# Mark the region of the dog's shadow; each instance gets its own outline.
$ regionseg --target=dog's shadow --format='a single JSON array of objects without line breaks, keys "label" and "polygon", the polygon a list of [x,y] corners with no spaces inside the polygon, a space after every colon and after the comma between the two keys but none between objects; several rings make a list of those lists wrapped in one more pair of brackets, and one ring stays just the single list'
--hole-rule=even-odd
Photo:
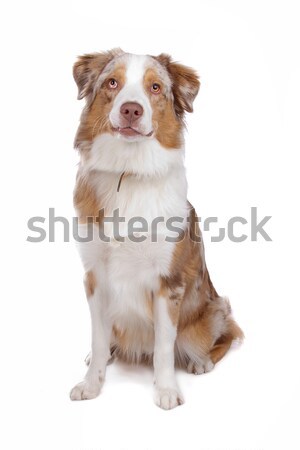
[{"label": "dog's shadow", "polygon": [[[154,379],[154,375],[153,364],[141,362],[137,363],[129,363],[119,358],[115,358],[107,367],[107,379],[112,379],[117,382],[134,384],[142,386],[152,386]],[[176,368],[176,372],[180,377],[185,375],[187,373],[181,368]]]},{"label": "dog's shadow", "polygon": [[107,366],[108,377],[112,377],[120,382],[126,382],[130,379],[130,383],[136,383],[144,386],[149,383],[153,382],[153,366],[142,363],[128,363],[120,359],[115,358],[113,362]]}]

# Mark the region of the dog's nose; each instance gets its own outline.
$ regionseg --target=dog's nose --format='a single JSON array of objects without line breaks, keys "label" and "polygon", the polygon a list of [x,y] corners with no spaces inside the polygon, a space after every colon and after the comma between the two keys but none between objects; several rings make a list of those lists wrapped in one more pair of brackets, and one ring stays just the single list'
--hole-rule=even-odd
[{"label": "dog's nose", "polygon": [[135,102],[127,102],[122,105],[120,109],[120,112],[123,118],[127,120],[129,125],[130,125],[140,118],[143,114],[143,107],[139,104]]}]

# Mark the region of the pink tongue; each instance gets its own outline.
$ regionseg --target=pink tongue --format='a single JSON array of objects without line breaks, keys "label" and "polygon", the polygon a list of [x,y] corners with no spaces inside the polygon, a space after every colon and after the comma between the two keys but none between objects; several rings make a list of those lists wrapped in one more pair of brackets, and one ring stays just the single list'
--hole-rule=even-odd
[{"label": "pink tongue", "polygon": [[124,135],[125,136],[135,136],[141,134],[131,128],[127,127],[129,128],[120,128],[119,130],[120,134]]}]

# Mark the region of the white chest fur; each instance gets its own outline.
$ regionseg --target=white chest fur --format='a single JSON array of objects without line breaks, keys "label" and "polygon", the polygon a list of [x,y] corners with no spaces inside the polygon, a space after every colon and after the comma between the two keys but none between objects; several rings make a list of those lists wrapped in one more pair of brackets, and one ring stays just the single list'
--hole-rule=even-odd
[{"label": "white chest fur", "polygon": [[[186,227],[187,207],[187,186],[181,151],[163,149],[155,142],[152,146],[127,148],[114,147],[114,142],[108,142],[112,147],[99,145],[92,148],[92,154],[84,169],[99,198],[99,202],[104,209],[106,217],[112,217],[115,209],[124,221],[119,224],[120,235],[125,237],[125,241],[120,243],[114,240],[115,232],[112,222],[105,224],[104,231],[110,242],[100,240],[96,231],[93,241],[79,244],[80,253],[86,270],[96,271],[97,280],[101,288],[102,296],[106,298],[110,314],[121,329],[127,328],[139,321],[145,324],[149,322],[149,298],[159,287],[159,278],[169,274],[175,243],[166,240],[166,236],[171,237],[175,235],[170,230],[168,219],[182,228]],[[128,238],[128,225],[131,218],[142,218],[144,230],[139,234],[147,238],[141,242],[135,242]],[[123,177],[119,192],[117,188],[122,171],[127,171],[129,175]],[[109,159],[108,150],[113,153]],[[111,158],[115,162],[111,168]]]}]

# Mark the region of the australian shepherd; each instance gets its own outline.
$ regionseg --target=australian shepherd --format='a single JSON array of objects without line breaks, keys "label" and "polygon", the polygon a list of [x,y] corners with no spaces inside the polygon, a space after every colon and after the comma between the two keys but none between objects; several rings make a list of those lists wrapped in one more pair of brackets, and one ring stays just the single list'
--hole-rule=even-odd
[{"label": "australian shepherd", "polygon": [[86,101],[75,140],[75,147],[79,150],[80,160],[74,193],[74,202],[80,230],[79,249],[85,272],[85,290],[91,315],[92,333],[91,352],[88,358],[88,368],[85,378],[71,390],[70,396],[72,400],[92,399],[98,395],[104,382],[107,363],[114,357],[135,363],[148,362],[154,366],[154,402],[163,409],[171,409],[183,403],[183,397],[176,380],[175,366],[185,368],[189,373],[200,374],[210,371],[229,349],[233,340],[242,339],[243,333],[233,319],[228,300],[218,295],[212,283],[205,263],[204,250],[195,210],[187,199],[187,185],[184,163],[184,114],[193,111],[193,103],[200,85],[196,71],[173,61],[169,55],[145,56],[126,53],[118,48],[107,52],[82,55],[74,65],[74,77],[78,87],[78,98]]}]

